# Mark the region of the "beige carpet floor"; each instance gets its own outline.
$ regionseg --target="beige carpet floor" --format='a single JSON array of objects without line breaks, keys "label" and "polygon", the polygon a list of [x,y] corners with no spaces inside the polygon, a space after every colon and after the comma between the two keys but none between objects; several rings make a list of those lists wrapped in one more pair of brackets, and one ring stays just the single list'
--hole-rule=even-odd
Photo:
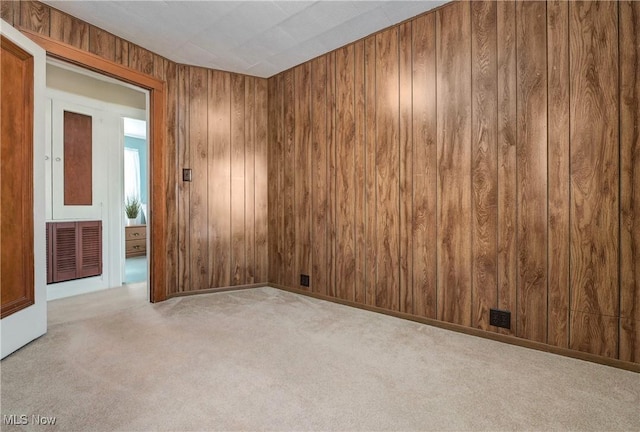
[{"label": "beige carpet floor", "polygon": [[640,374],[491,341],[268,288],[176,298],[152,306],[139,293],[131,303],[110,302],[104,292],[50,303],[49,333],[0,362],[2,415],[54,416],[56,426],[2,426],[2,430],[36,431],[269,430],[275,431],[312,430],[336,431],[401,430],[546,430],[640,431]]}]

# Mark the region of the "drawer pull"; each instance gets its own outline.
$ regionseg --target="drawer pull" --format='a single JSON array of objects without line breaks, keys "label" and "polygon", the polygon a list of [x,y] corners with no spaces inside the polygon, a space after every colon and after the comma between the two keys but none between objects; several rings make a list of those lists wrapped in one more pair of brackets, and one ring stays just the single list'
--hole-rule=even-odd
[{"label": "drawer pull", "polygon": [[132,236],[139,236],[140,234],[141,233],[136,232],[132,234],[134,235]]},{"label": "drawer pull", "polygon": [[140,249],[140,246],[138,245],[133,246],[134,249]]}]

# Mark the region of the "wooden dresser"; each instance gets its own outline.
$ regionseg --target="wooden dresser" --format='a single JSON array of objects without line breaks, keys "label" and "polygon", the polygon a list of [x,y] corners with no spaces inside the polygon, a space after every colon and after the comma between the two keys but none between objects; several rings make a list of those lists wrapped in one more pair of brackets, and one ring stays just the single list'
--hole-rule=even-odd
[{"label": "wooden dresser", "polygon": [[125,227],[125,254],[126,258],[146,255],[146,248],[147,236],[146,225],[133,225]]}]

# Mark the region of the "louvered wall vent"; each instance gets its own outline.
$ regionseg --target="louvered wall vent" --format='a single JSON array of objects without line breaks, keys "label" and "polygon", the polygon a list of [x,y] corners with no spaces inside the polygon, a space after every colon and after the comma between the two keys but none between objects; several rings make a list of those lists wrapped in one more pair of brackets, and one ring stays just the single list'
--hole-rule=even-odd
[{"label": "louvered wall vent", "polygon": [[47,223],[47,283],[52,283],[66,281],[81,278],[102,275],[102,221],[84,221],[82,222],[57,222]]}]

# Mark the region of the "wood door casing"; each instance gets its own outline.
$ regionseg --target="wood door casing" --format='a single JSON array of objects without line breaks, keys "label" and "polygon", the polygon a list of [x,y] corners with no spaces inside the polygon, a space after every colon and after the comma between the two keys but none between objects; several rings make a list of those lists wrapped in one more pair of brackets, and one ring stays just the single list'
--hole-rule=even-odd
[{"label": "wood door casing", "polygon": [[2,126],[1,130],[0,167],[0,262],[1,308],[0,317],[4,318],[33,304],[34,298],[33,191],[33,81],[34,61],[31,55],[3,36],[1,42],[1,93],[0,106]]}]

